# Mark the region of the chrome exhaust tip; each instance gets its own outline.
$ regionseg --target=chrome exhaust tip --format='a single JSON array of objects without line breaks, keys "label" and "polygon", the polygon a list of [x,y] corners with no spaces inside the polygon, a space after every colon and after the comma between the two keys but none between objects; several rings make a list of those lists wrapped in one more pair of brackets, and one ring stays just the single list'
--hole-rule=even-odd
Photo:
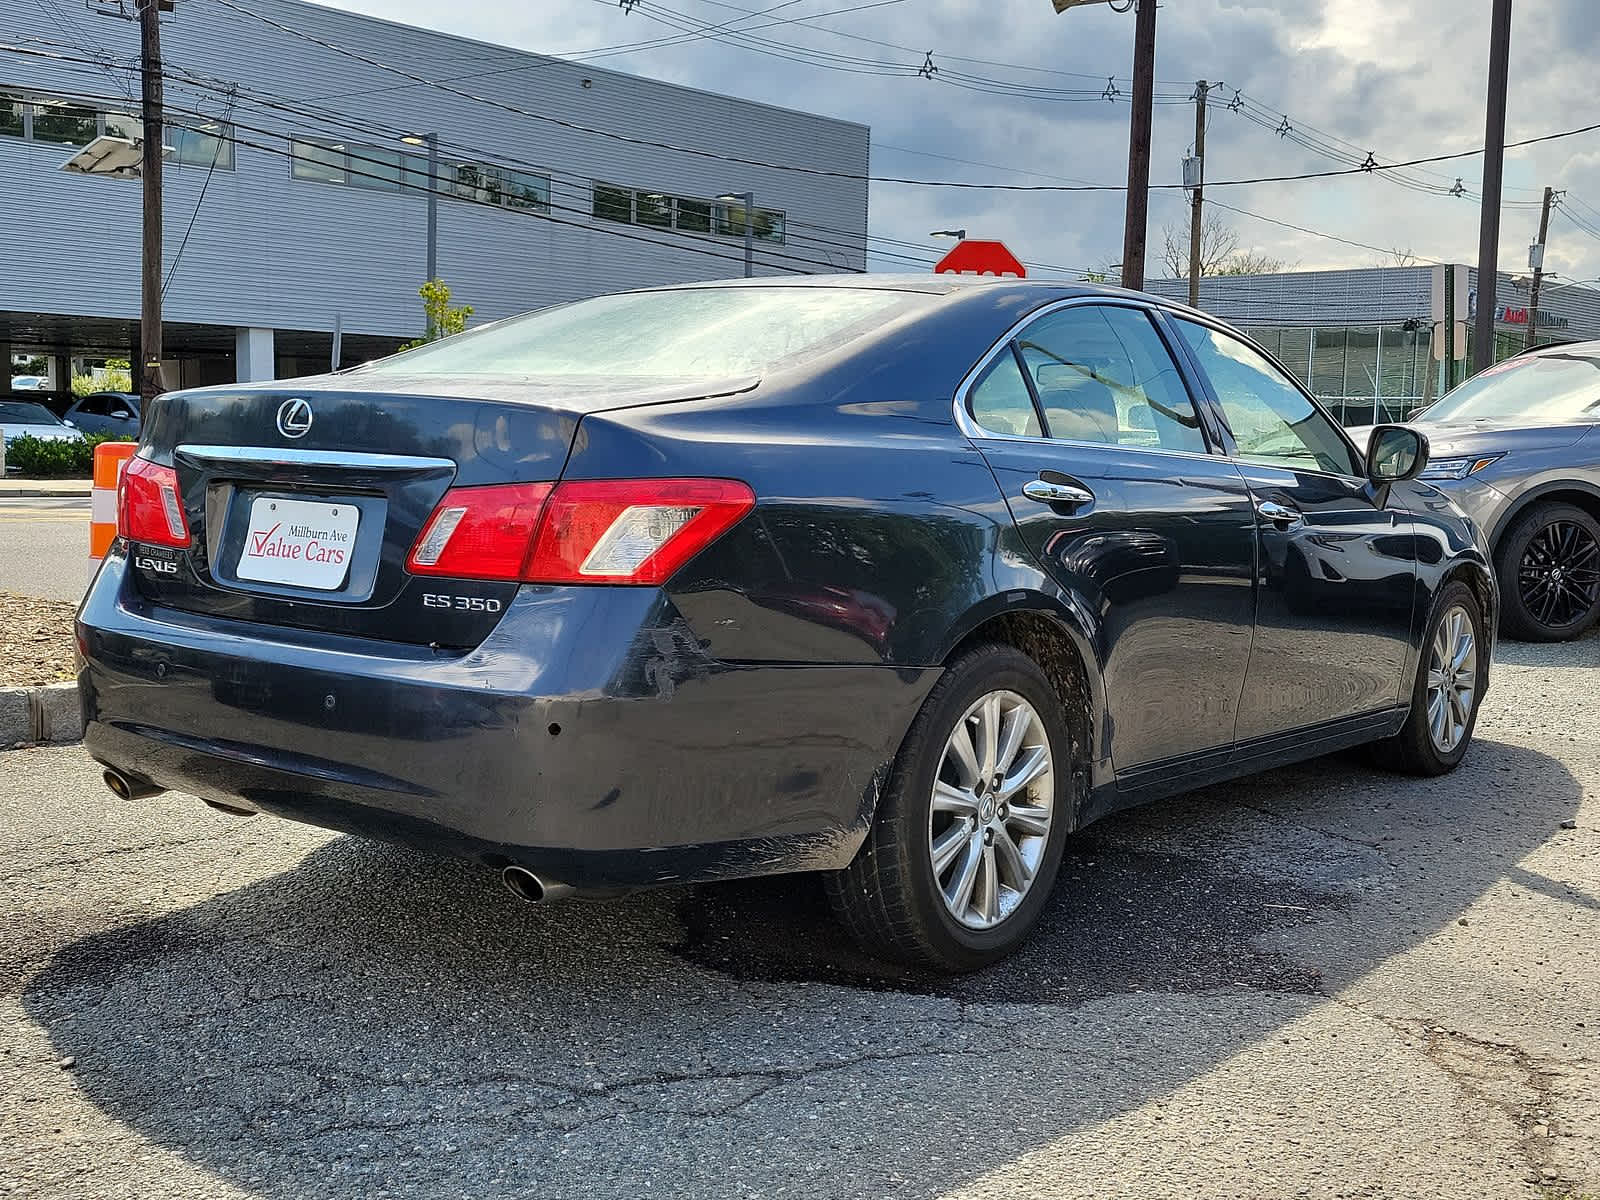
[{"label": "chrome exhaust tip", "polygon": [[565,884],[544,880],[528,869],[517,865],[511,865],[502,870],[502,882],[511,894],[528,903],[537,904],[560,899],[572,894],[574,889]]},{"label": "chrome exhaust tip", "polygon": [[137,800],[161,794],[166,790],[113,768],[106,768],[103,773],[103,781],[111,792],[122,800]]}]

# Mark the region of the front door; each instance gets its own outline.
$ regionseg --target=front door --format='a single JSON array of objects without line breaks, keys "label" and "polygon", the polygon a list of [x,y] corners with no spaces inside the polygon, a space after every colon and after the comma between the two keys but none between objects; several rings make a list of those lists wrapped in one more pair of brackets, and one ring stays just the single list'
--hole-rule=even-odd
[{"label": "front door", "polygon": [[1412,523],[1406,510],[1388,502],[1389,489],[1368,482],[1361,458],[1335,423],[1274,363],[1242,340],[1200,322],[1168,317],[1204,373],[1228,427],[1233,457],[1249,486],[1256,510],[1259,541],[1256,633],[1236,730],[1240,742],[1394,708],[1404,701],[1403,674],[1411,637],[1416,567]]},{"label": "front door", "polygon": [[1111,759],[1119,774],[1206,751],[1231,754],[1237,705],[1248,661],[1253,608],[1254,515],[1248,490],[1233,463],[1209,450],[1199,415],[1157,327],[1142,306],[1079,302],[1056,308],[1032,321],[990,362],[966,396],[975,442],[996,473],[1024,542],[1045,570],[1090,613],[1108,704]]}]

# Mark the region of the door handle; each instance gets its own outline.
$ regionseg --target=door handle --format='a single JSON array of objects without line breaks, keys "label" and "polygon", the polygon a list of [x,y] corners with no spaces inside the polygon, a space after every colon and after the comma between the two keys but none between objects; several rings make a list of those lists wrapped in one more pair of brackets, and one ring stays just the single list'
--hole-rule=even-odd
[{"label": "door handle", "polygon": [[1256,509],[1259,515],[1263,518],[1285,528],[1300,524],[1303,520],[1302,515],[1294,508],[1271,501],[1263,501],[1257,503]]},{"label": "door handle", "polygon": [[1047,504],[1063,504],[1079,506],[1093,503],[1095,498],[1093,493],[1084,488],[1073,485],[1048,481],[1043,479],[1034,479],[1024,484],[1022,490],[1024,495],[1031,499]]}]

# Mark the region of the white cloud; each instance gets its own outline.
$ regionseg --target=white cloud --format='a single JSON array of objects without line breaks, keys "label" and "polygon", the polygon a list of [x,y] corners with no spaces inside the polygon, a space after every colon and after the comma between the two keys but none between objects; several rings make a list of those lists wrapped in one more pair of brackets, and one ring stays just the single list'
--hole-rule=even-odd
[{"label": "white cloud", "polygon": [[[965,180],[1046,183],[1052,175],[1120,184],[1126,173],[1127,105],[993,94],[993,81],[1055,89],[1098,89],[1109,72],[1127,76],[1133,18],[1094,4],[1057,16],[1046,1],[907,0],[818,21],[841,31],[917,48],[906,53],[848,40],[794,23],[762,31],[807,59],[826,51],[913,67],[930,47],[941,75],[934,80],[841,72],[750,52],[713,37],[604,58],[611,67],[868,123],[874,130],[874,174]],[[1152,182],[1173,183],[1193,133],[1193,110],[1181,102],[1196,78],[1225,81],[1261,103],[1386,158],[1411,158],[1466,149],[1482,143],[1489,0],[1306,0],[1189,0],[1161,7],[1158,51],[1161,106],[1157,107]],[[927,232],[952,225],[1004,239],[1028,260],[1077,267],[1121,258],[1121,195],[975,192],[876,184],[872,191],[871,233],[942,250]],[[1372,175],[1213,190],[1216,200],[1375,246],[1407,248],[1429,258],[1475,261],[1479,210],[1471,201],[1419,194]],[[1509,136],[1517,138],[1600,121],[1600,101],[1591,100],[1592,64],[1600,50],[1600,13],[1592,0],[1547,0],[1534,18],[1525,8],[1514,27]],[[568,53],[671,36],[675,31],[609,0],[544,0],[535,6],[459,0],[445,9],[416,0],[342,0],[339,6],[543,52]],[[1502,229],[1502,264],[1520,270],[1537,224],[1536,202],[1546,182],[1600,207],[1600,133],[1510,154]],[[1208,176],[1212,181],[1330,169],[1339,165],[1221,108],[1211,117]],[[1379,254],[1231,215],[1243,242],[1309,267],[1363,265]],[[1551,266],[1580,279],[1600,275],[1600,242],[1559,218],[1552,223]],[[715,23],[739,16],[714,0],[664,0],[664,9]],[[1159,248],[1161,224],[1183,218],[1182,192],[1153,195],[1150,241]],[[1481,157],[1426,168],[1445,186],[1458,176],[1474,191],[1481,185]],[[808,0],[745,25],[846,7],[844,0]],[[916,154],[892,147],[1010,166],[1005,172]],[[957,55],[1040,69],[1029,71],[957,60]],[[727,0],[755,10],[772,6],[757,0]]]}]

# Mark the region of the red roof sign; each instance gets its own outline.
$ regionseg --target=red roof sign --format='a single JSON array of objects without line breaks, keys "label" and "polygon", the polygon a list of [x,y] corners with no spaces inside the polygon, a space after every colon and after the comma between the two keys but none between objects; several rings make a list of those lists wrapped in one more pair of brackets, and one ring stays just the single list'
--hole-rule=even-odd
[{"label": "red roof sign", "polygon": [[934,273],[942,273],[1026,277],[1026,267],[999,241],[964,240],[958,244],[934,266]]}]

